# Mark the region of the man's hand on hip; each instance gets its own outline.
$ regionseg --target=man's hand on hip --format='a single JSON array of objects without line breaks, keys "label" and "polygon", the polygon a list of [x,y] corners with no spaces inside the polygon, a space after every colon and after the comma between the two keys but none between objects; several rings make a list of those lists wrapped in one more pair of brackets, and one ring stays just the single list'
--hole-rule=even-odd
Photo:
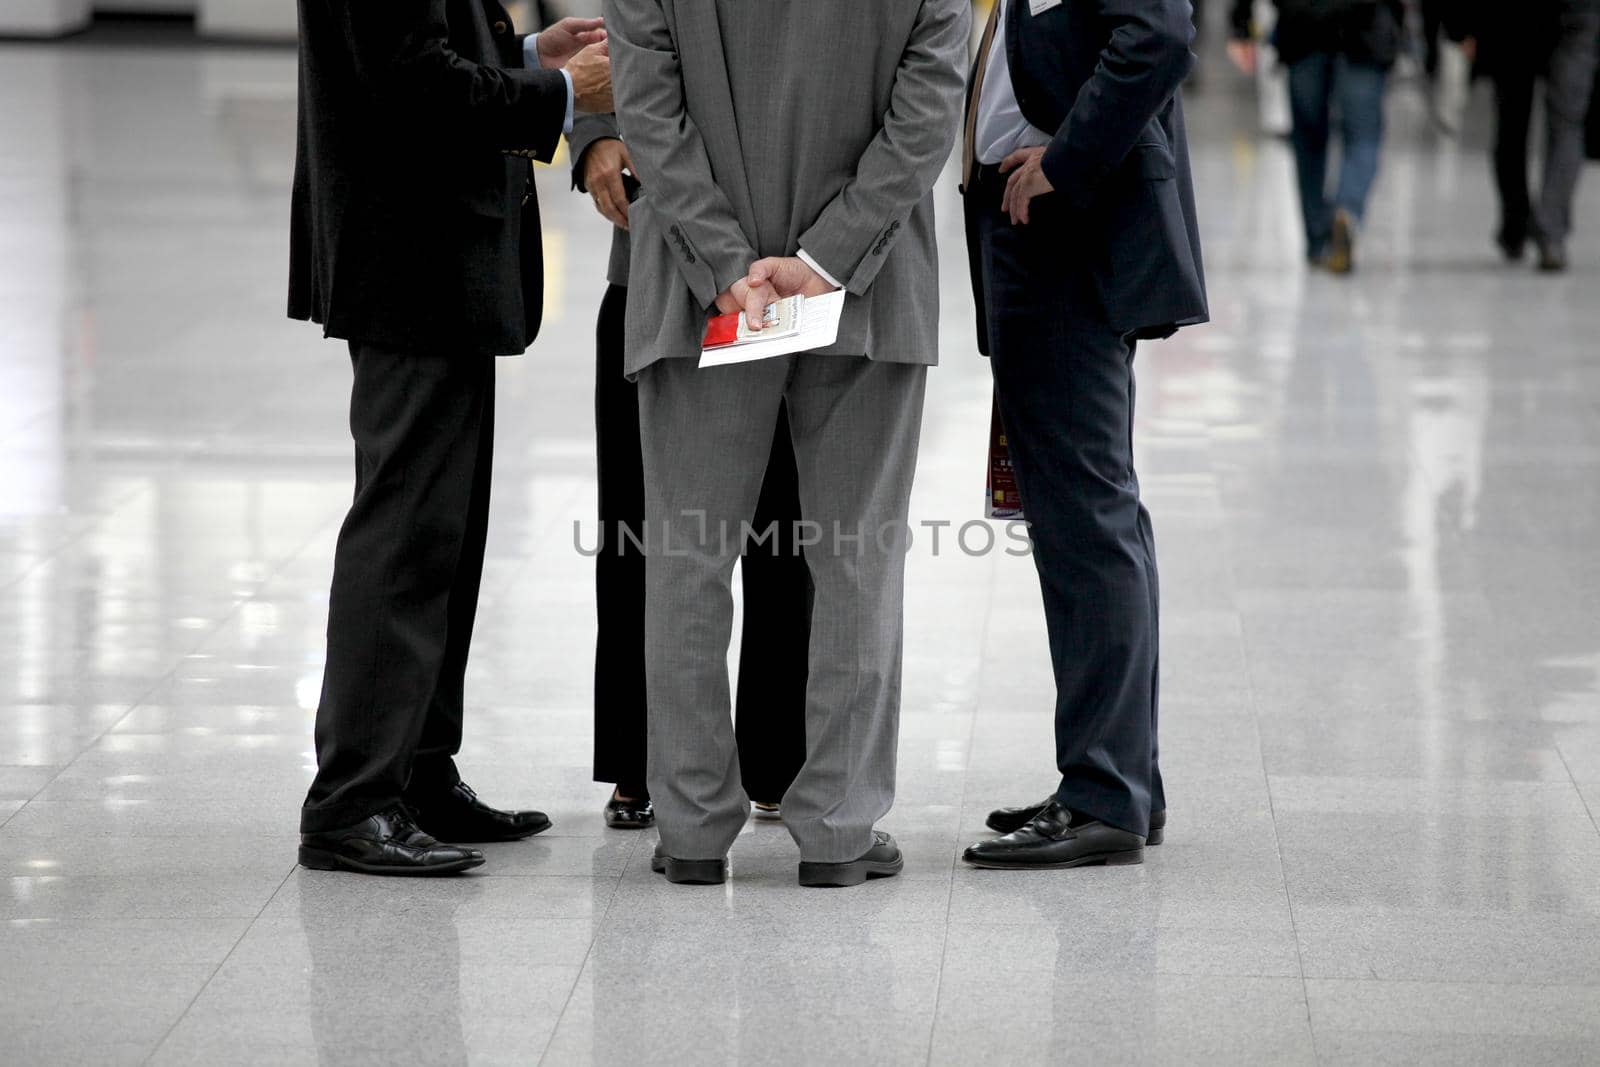
[{"label": "man's hand on hip", "polygon": [[623,175],[632,169],[632,162],[625,144],[617,138],[603,138],[592,143],[585,152],[582,161],[583,183],[593,199],[598,212],[614,225],[626,231],[629,227],[629,202]]},{"label": "man's hand on hip", "polygon": [[[583,48],[565,64],[564,68],[572,80],[574,107],[579,112],[604,114],[614,111],[608,43],[604,39]],[[541,34],[540,45],[542,49],[543,42]]]},{"label": "man's hand on hip", "polygon": [[1000,173],[1010,175],[1002,200],[1001,211],[1010,215],[1013,225],[1026,225],[1030,222],[1031,204],[1034,198],[1054,192],[1054,187],[1042,170],[1042,158],[1045,152],[1045,147],[1030,147],[1013,152],[1000,164]]},{"label": "man's hand on hip", "polygon": [[557,69],[565,66],[585,47],[605,41],[606,35],[603,19],[566,18],[539,32],[536,41],[537,50],[541,66],[547,69]]}]

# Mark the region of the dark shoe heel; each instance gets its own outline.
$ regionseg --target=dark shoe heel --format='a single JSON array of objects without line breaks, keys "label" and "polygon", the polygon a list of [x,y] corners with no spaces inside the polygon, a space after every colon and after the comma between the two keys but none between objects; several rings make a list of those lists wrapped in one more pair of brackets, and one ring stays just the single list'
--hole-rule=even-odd
[{"label": "dark shoe heel", "polygon": [[802,861],[799,866],[798,883],[803,887],[837,888],[857,886],[864,884],[868,877],[866,869],[863,865],[855,863],[827,863]]},{"label": "dark shoe heel", "polygon": [[1162,844],[1164,840],[1164,828],[1152,828],[1147,835],[1146,842],[1146,846],[1157,846]]},{"label": "dark shoe heel", "polygon": [[342,869],[337,857],[331,853],[302,844],[298,849],[298,862],[300,866],[314,870],[333,871]]},{"label": "dark shoe heel", "polygon": [[660,856],[652,858],[652,870],[665,875],[668,881],[675,884],[702,885],[719,885],[725,883],[727,875],[727,860],[686,860]]},{"label": "dark shoe heel", "polygon": [[1144,848],[1133,850],[1109,853],[1104,857],[1105,866],[1138,865],[1144,863]]}]

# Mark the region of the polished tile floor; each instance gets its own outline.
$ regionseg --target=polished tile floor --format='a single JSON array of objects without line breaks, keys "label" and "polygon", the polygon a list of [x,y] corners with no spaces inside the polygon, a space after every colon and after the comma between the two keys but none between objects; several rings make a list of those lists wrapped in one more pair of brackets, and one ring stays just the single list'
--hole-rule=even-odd
[{"label": "polished tile floor", "polygon": [[[306,872],[294,867],[296,809],[307,782],[331,547],[351,479],[343,410],[350,371],[339,347],[282,318],[294,83],[290,52],[122,42],[100,36],[56,46],[0,45],[0,832],[0,1060],[28,1064],[791,1063],[1595,1062],[1600,1056],[1600,227],[1600,173],[1582,194],[1572,274],[1551,280],[1494,261],[1480,98],[1463,145],[1429,134],[1415,92],[1402,86],[1360,275],[1343,282],[1301,268],[1286,149],[1253,136],[1249,98],[1218,68],[1190,104],[1216,323],[1142,352],[1141,458],[1166,580],[1163,737],[1173,825],[1145,866],[1026,876],[966,870],[955,859],[993,804],[1031,799],[1051,788],[1049,682],[1038,592],[1029,562],[920,544],[910,563],[900,801],[885,822],[910,853],[905,877],[846,892],[800,891],[782,827],[752,825],[725,889],[671,888],[647,871],[651,836],[604,830],[590,778],[591,566],[573,550],[573,526],[593,513],[592,334],[608,234],[558,169],[542,175],[552,268],[546,333],[530,356],[502,366],[496,510],[463,767],[489,799],[546,807],[555,830],[493,852],[483,875],[421,885]],[[963,523],[979,514],[989,399],[985,365],[972,352],[960,230],[944,186],[944,366],[932,375],[914,517]]]}]

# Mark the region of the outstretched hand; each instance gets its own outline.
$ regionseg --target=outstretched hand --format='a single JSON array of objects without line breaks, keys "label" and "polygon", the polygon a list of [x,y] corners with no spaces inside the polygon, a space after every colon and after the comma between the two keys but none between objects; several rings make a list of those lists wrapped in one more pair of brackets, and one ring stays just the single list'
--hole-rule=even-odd
[{"label": "outstretched hand", "polygon": [[541,66],[547,69],[557,69],[563,67],[585,47],[606,40],[603,18],[565,18],[538,33],[536,43]]}]

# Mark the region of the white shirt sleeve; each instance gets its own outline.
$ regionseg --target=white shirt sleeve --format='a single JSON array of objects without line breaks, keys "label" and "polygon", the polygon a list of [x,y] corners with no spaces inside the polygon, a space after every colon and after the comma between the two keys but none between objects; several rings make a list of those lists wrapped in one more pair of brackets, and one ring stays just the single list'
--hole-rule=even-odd
[{"label": "white shirt sleeve", "polygon": [[[575,92],[572,76],[563,68],[561,73],[566,83],[567,91],[567,104],[563,132],[570,135],[573,129],[575,109]],[[524,58],[525,66],[531,69],[541,68],[542,64],[537,49],[537,33],[527,35],[524,41]]]},{"label": "white shirt sleeve", "polygon": [[797,254],[799,258],[833,288],[838,289],[844,288],[838,281],[803,249],[800,249]]}]

